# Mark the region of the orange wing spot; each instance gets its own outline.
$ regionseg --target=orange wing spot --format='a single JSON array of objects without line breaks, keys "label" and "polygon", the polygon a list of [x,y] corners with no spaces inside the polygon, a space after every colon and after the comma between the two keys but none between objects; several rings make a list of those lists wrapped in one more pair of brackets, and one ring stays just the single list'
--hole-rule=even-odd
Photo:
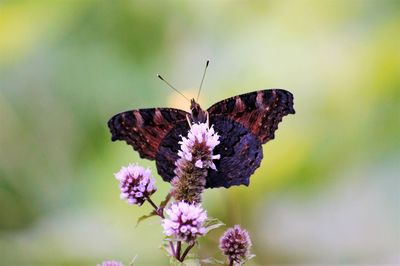
[{"label": "orange wing spot", "polygon": [[136,120],[136,124],[140,126],[142,126],[144,122],[143,119],[143,118],[139,112],[138,111],[134,111],[134,115]]},{"label": "orange wing spot", "polygon": [[239,96],[236,96],[235,99],[236,100],[235,105],[235,109],[234,107],[235,112],[241,112],[245,111],[245,106],[243,102]]},{"label": "orange wing spot", "polygon": [[155,112],[153,120],[155,124],[162,124],[162,123],[164,120],[164,118],[160,110],[157,108],[155,111]]}]

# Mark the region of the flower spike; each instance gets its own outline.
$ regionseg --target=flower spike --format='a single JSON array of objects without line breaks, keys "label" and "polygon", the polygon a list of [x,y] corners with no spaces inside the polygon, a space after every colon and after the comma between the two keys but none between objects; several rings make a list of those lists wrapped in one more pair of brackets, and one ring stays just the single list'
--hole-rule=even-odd
[{"label": "flower spike", "polygon": [[206,177],[208,173],[208,168],[215,170],[217,169],[213,161],[220,158],[220,155],[213,155],[213,149],[220,143],[218,134],[214,131],[213,127],[209,128],[207,123],[193,123],[189,131],[187,137],[182,137],[182,140],[178,143],[181,145],[178,154],[180,158],[175,162],[176,168],[174,172],[177,175],[171,180],[172,187],[172,194],[177,201],[185,201],[191,203],[197,203],[201,202],[201,194],[206,184]]}]

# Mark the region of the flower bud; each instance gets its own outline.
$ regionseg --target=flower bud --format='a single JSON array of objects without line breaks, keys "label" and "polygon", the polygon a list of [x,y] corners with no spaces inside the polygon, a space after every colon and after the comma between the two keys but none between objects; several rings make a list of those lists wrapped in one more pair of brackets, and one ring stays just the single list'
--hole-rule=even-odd
[{"label": "flower bud", "polygon": [[223,254],[227,256],[230,262],[242,263],[243,261],[247,259],[249,255],[249,251],[252,244],[249,236],[246,230],[241,229],[239,225],[235,225],[233,228],[229,228],[220,239],[220,243],[219,246],[223,253]]}]

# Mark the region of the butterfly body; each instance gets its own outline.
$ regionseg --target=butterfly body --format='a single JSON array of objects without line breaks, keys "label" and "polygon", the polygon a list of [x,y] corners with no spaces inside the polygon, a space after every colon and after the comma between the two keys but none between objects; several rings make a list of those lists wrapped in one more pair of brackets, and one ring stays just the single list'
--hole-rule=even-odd
[{"label": "butterfly body", "polygon": [[191,104],[191,114],[179,109],[165,108],[138,109],[117,114],[109,120],[108,125],[112,134],[112,140],[124,140],[138,152],[142,158],[155,160],[158,172],[164,181],[169,182],[174,176],[175,162],[178,158],[179,142],[182,136],[186,136],[189,129],[187,117],[194,123],[206,123],[208,113],[210,124],[220,136],[220,144],[215,147],[214,154],[220,154],[222,158],[214,161],[217,171],[209,169],[207,177],[206,187],[210,188],[219,187],[229,187],[233,185],[248,185],[250,177],[259,166],[263,156],[262,145],[273,138],[279,123],[285,115],[295,113],[293,106],[293,96],[290,92],[279,89],[272,89],[253,92],[229,98],[213,105],[205,111],[192,99]]}]

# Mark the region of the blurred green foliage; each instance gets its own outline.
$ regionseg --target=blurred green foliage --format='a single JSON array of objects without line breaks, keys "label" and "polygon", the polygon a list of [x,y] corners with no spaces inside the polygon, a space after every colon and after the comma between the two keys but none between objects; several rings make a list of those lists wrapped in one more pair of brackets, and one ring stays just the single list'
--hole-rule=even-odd
[{"label": "blurred green foliage", "polygon": [[[151,209],[147,206],[138,209],[118,200],[118,188],[112,174],[129,162],[138,162],[155,170],[154,163],[142,160],[124,143],[111,143],[106,121],[115,113],[135,108],[166,106],[188,109],[188,104],[154,77],[159,71],[188,96],[195,95],[205,59],[211,60],[200,102],[204,108],[221,99],[262,88],[279,87],[293,91],[297,115],[285,118],[273,141],[264,146],[264,161],[252,178],[250,186],[206,191],[204,204],[211,215],[219,218],[229,225],[240,223],[249,230],[257,257],[250,263],[259,265],[288,263],[351,264],[399,263],[400,227],[399,173],[400,145],[400,1],[328,1],[306,0],[284,1],[55,1],[20,1],[0,1],[0,212],[0,257],[3,265],[90,265],[112,258],[128,263],[137,254],[137,265],[164,265],[168,262],[158,248],[162,235],[157,219],[135,228],[136,219]],[[215,247],[222,229],[201,240],[203,257],[220,256]],[[158,202],[170,187],[158,177],[160,190],[155,197]]]}]

